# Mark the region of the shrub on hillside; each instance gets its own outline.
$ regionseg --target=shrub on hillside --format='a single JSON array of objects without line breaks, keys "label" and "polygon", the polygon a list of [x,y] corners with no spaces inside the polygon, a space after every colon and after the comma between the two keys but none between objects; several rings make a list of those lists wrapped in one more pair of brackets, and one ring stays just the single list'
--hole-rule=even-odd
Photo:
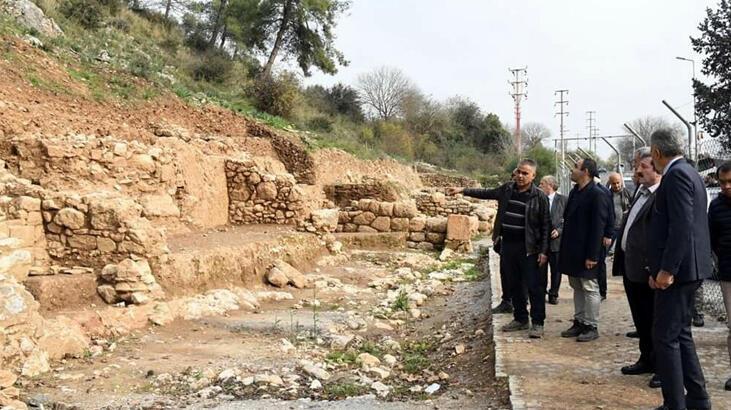
[{"label": "shrub on hillside", "polygon": [[67,18],[76,22],[83,27],[87,29],[95,29],[99,28],[107,15],[115,15],[119,12],[120,4],[118,0],[63,0],[59,7],[59,12]]},{"label": "shrub on hillside", "polygon": [[250,93],[254,100],[256,108],[267,113],[284,117],[289,117],[293,109],[299,93],[299,81],[293,73],[285,72],[280,74],[271,76],[261,75],[255,80]]},{"label": "shrub on hillside", "polygon": [[325,116],[316,116],[308,121],[308,126],[311,130],[319,132],[331,132],[333,129],[333,121],[329,117]]},{"label": "shrub on hillside", "polygon": [[227,54],[220,51],[211,51],[199,55],[193,62],[190,68],[191,74],[196,81],[202,81],[200,80],[216,83],[221,83],[227,78],[232,68],[233,63]]}]

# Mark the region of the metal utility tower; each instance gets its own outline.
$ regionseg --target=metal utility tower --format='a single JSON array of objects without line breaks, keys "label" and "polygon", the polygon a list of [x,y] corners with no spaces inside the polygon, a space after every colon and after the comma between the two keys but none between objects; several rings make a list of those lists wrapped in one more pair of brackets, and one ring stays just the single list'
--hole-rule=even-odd
[{"label": "metal utility tower", "polygon": [[564,118],[568,116],[569,112],[564,109],[568,104],[568,100],[564,97],[567,96],[569,92],[567,89],[555,90],[554,95],[559,94],[559,100],[554,103],[554,106],[558,105],[558,111],[554,114],[560,116],[560,141],[561,163],[565,163],[565,150],[566,148],[564,138],[565,134],[567,131],[564,124]]},{"label": "metal utility tower", "polygon": [[521,103],[524,98],[527,99],[527,67],[519,68],[509,69],[514,78],[509,82],[511,85],[511,90],[510,94],[514,100],[515,106],[515,118],[516,122],[515,129],[515,142],[519,157],[522,153],[520,122],[521,116]]},{"label": "metal utility tower", "polygon": [[[596,129],[595,125],[596,121],[596,111],[587,111],[587,123],[588,123],[587,127],[589,140],[589,149],[596,152]],[[593,148],[592,145],[592,141],[594,141]]]}]

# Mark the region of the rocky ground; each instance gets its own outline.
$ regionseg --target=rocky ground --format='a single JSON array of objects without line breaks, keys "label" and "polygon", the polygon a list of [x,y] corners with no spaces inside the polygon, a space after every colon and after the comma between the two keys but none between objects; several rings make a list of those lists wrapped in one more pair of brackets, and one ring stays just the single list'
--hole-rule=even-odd
[{"label": "rocky ground", "polygon": [[425,405],[441,408],[509,408],[506,380],[495,378],[489,309],[490,285],[476,258],[440,262],[432,256],[414,252],[374,251],[352,251],[346,254],[322,259],[316,269],[305,274],[311,285],[305,289],[288,288],[283,292],[258,293],[261,308],[256,312],[239,311],[192,321],[178,321],[163,327],[153,328],[113,340],[96,340],[82,360],[69,360],[58,364],[51,373],[36,379],[18,381],[31,408],[127,409],[158,408],[355,408],[421,408]]}]

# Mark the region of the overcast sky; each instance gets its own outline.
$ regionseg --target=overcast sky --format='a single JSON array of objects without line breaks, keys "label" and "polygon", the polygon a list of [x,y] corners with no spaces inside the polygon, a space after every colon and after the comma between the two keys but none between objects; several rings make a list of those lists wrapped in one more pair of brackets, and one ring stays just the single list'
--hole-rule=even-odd
[{"label": "overcast sky", "polygon": [[[456,0],[448,2],[433,0],[354,0],[348,14],[339,20],[336,44],[351,63],[334,76],[315,73],[306,83],[332,84],[338,81],[354,85],[358,75],[383,65],[396,67],[402,70],[427,94],[441,101],[455,95],[467,96],[478,103],[484,111],[497,113],[504,123],[514,124],[513,105],[509,92],[509,67],[528,67],[528,99],[524,102],[522,122],[543,122],[558,137],[558,118],[554,116],[555,89],[569,89],[568,124],[569,136],[586,135],[586,111],[595,110],[600,135],[623,134],[622,123],[646,115],[655,115],[674,118],[660,102],[664,98],[688,118],[692,117],[691,63],[675,60],[678,55],[696,59],[696,68],[700,78],[700,57],[693,53],[688,37],[697,34],[697,26],[705,15],[705,7],[715,7],[717,0]],[[609,148],[600,146],[600,154],[609,155]]]}]

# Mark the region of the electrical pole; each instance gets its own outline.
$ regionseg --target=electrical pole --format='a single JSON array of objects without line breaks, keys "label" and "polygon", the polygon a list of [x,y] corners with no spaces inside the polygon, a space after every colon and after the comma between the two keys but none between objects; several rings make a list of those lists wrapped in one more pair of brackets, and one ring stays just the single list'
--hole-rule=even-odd
[{"label": "electrical pole", "polygon": [[[587,121],[588,125],[587,126],[589,141],[589,150],[595,152],[596,144],[595,137],[595,133],[596,111],[587,111]],[[592,148],[592,140],[594,140],[594,148]]]},{"label": "electrical pole", "polygon": [[564,124],[564,118],[568,116],[569,112],[564,109],[568,104],[568,100],[564,97],[567,96],[569,92],[567,89],[555,90],[554,95],[559,94],[559,101],[554,102],[554,108],[557,104],[559,111],[554,114],[560,116],[560,129],[561,163],[563,164],[565,161],[565,152],[566,148],[564,138],[567,131]]},{"label": "electrical pole", "polygon": [[515,143],[517,148],[518,156],[521,156],[522,152],[520,123],[521,115],[521,103],[524,98],[527,99],[527,67],[521,68],[509,69],[514,78],[509,82],[512,87],[510,94],[514,100],[515,106],[515,119],[516,123],[515,128]]}]

